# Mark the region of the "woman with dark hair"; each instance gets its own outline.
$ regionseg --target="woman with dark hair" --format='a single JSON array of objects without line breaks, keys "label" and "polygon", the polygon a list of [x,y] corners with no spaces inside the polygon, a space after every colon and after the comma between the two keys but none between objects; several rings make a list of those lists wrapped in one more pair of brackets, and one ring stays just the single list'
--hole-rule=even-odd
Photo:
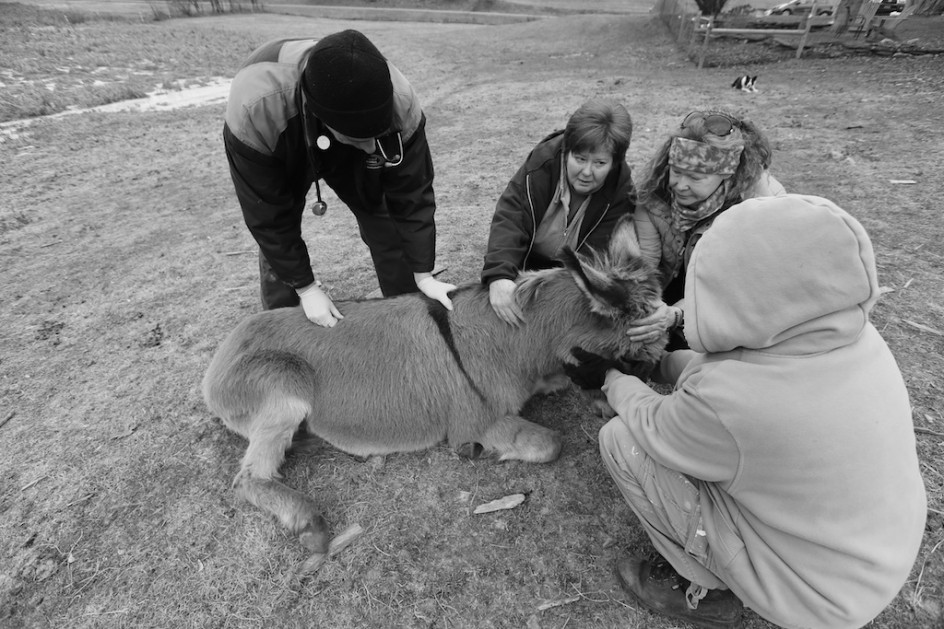
[{"label": "woman with dark hair", "polygon": [[615,226],[621,217],[631,214],[634,208],[633,184],[625,157],[632,136],[632,120],[626,109],[615,101],[593,100],[582,105],[570,118],[564,130],[555,132],[545,138],[533,149],[499,198],[492,221],[481,279],[489,288],[491,305],[498,316],[510,325],[518,325],[523,321],[521,312],[514,300],[515,279],[520,271],[557,266],[556,257],[563,246],[568,245],[575,250],[604,249]]},{"label": "woman with dark hair", "polygon": [[636,211],[633,218],[641,250],[661,271],[663,283],[663,302],[653,314],[643,320],[629,333],[632,339],[647,342],[669,330],[672,334],[669,348],[687,347],[682,334],[682,311],[686,269],[694,246],[716,218],[730,207],[749,198],[783,195],[784,187],[769,173],[771,150],[768,140],[752,122],[721,112],[695,112],[686,115],[678,130],[662,146],[651,161],[644,179],[639,186]]}]

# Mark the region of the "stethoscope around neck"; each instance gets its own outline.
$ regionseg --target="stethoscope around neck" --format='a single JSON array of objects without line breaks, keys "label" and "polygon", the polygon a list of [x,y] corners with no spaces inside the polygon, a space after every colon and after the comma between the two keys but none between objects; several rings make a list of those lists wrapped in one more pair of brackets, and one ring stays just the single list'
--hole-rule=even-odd
[{"label": "stethoscope around neck", "polygon": [[[404,152],[402,136],[400,132],[396,130],[397,150],[391,157],[383,146],[383,138],[374,138],[376,152],[368,156],[367,168],[378,169],[385,166],[394,167],[401,165],[404,158]],[[310,154],[313,149],[309,127],[306,91],[303,86],[301,90],[302,100],[302,109],[303,131],[307,149]],[[322,199],[319,180],[316,174],[314,178],[316,197],[310,208],[314,215],[321,216],[327,212],[327,203]],[[326,151],[331,147],[332,139],[328,134],[320,133],[314,143],[318,150]],[[388,134],[383,137],[389,137],[394,134]]]}]

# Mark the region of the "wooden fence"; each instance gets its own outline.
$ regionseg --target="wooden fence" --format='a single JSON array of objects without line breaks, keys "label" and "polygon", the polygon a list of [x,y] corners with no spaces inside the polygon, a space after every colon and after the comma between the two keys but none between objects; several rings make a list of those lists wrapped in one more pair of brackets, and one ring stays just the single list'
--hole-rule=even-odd
[{"label": "wooden fence", "polygon": [[796,58],[800,58],[808,40],[811,29],[815,26],[825,26],[831,24],[833,20],[832,16],[815,16],[815,5],[808,16],[797,21],[795,17],[768,16],[764,20],[771,23],[796,24],[795,28],[740,28],[715,26],[715,16],[702,16],[694,0],[658,0],[654,10],[680,43],[687,39],[690,46],[695,44],[698,36],[703,35],[698,57],[698,69],[702,68],[712,36],[727,35],[758,35],[788,37],[798,37]]}]

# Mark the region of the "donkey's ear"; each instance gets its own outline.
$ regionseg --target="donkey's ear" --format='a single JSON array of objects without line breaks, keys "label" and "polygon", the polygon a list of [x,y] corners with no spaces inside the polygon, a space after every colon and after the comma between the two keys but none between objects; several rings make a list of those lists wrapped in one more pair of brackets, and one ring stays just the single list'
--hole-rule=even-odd
[{"label": "donkey's ear", "polygon": [[637,258],[641,256],[641,252],[638,241],[633,220],[631,215],[625,215],[618,222],[610,238],[608,250],[611,262],[617,266],[622,266],[629,260],[633,258]]},{"label": "donkey's ear", "polygon": [[595,267],[583,257],[578,255],[569,247],[565,247],[561,253],[561,258],[565,266],[571,273],[577,285],[589,300],[592,311],[603,316],[615,318],[621,314],[621,305],[625,303],[627,299],[625,287],[613,277]]}]

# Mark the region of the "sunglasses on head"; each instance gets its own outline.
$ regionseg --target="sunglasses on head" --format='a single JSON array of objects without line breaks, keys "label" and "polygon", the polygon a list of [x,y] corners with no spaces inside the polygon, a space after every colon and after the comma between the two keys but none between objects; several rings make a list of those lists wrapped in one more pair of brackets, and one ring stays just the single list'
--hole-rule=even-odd
[{"label": "sunglasses on head", "polygon": [[740,126],[738,120],[722,113],[704,112],[695,111],[687,115],[680,125],[682,129],[689,127],[696,121],[701,120],[708,131],[717,136],[723,137],[729,135],[736,127]]}]

